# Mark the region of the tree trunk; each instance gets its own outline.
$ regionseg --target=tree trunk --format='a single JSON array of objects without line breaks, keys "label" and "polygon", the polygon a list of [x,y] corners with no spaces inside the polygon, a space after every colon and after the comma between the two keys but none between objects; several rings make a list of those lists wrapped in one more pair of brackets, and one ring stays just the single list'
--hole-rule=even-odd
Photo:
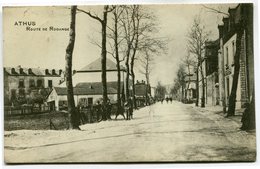
[{"label": "tree trunk", "polygon": [[129,63],[130,49],[131,47],[128,43],[128,51],[127,52],[125,65],[126,67],[126,87],[125,85],[126,89],[125,88],[126,91],[125,100],[127,101],[129,98],[129,78],[130,72]]},{"label": "tree trunk", "polygon": [[[134,109],[137,109],[136,99],[135,94],[135,80],[134,65],[134,55],[131,60],[131,64],[130,62],[131,68],[132,81],[132,85],[133,99],[133,103]],[[135,49],[134,52],[132,53],[135,53]]]},{"label": "tree trunk", "polygon": [[196,76],[196,101],[195,105],[198,106],[199,104],[199,72],[198,74],[199,69],[199,65],[197,65]]},{"label": "tree trunk", "polygon": [[[135,94],[136,96],[135,89],[135,74],[133,70],[131,68],[132,82],[132,87],[133,99],[133,103],[134,109],[137,109],[136,99]],[[131,66],[132,68],[132,64],[131,62]]]},{"label": "tree trunk", "polygon": [[114,12],[114,22],[115,26],[114,37],[115,50],[115,54],[117,70],[117,78],[118,76],[117,81],[117,108],[118,114],[121,108],[121,82],[120,61],[119,57],[118,40],[118,19],[117,14],[118,13]]},{"label": "tree trunk", "polygon": [[240,60],[241,46],[241,42],[243,34],[243,30],[241,26],[238,26],[237,36],[236,43],[236,51],[234,59],[234,72],[232,86],[231,93],[229,98],[229,102],[227,116],[233,116],[235,114],[236,100],[236,96],[238,83],[240,67]]},{"label": "tree trunk", "polygon": [[201,63],[200,65],[201,73],[202,87],[202,94],[201,103],[201,107],[204,108],[205,106],[205,85],[204,76],[202,68],[203,68]]},{"label": "tree trunk", "polygon": [[66,65],[65,69],[66,73],[66,79],[67,93],[68,107],[68,111],[70,118],[70,123],[69,128],[72,129],[80,129],[79,127],[80,123],[80,119],[79,112],[76,110],[75,105],[73,90],[72,77],[72,59],[74,47],[76,33],[75,32],[76,13],[77,6],[72,6],[71,9],[71,15],[70,32],[70,36],[69,43],[66,49],[66,55],[65,57],[66,61]]},{"label": "tree trunk", "polygon": [[107,110],[107,102],[108,98],[107,93],[107,87],[106,70],[106,53],[107,55],[106,46],[106,33],[107,19],[107,15],[108,5],[104,6],[103,18],[102,25],[102,52],[101,56],[102,72],[102,89],[103,103],[102,120],[106,120],[108,119]]}]

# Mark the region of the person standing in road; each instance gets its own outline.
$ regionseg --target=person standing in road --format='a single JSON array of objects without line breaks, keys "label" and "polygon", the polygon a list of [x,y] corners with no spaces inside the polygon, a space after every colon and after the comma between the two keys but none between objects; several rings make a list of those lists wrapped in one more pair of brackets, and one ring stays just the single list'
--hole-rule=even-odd
[{"label": "person standing in road", "polygon": [[110,101],[110,99],[108,99],[107,104],[107,116],[108,120],[111,120],[111,115],[112,105]]}]

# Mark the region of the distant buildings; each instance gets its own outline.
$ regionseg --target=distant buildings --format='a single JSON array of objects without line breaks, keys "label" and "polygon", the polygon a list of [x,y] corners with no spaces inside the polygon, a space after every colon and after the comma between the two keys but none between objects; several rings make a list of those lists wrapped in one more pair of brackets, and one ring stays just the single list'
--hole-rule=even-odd
[{"label": "distant buildings", "polygon": [[204,64],[205,86],[205,104],[208,105],[212,106],[219,105],[219,87],[218,82],[219,84],[218,73],[218,57],[219,41],[217,40],[215,41],[207,41],[205,45],[205,52],[204,59],[202,63]]},{"label": "distant buildings", "polygon": [[[83,106],[91,106],[97,102],[97,101],[101,101],[102,95],[102,83],[98,82],[90,82],[88,83],[80,83],[75,86],[73,91],[74,93],[74,97],[75,105],[78,106],[78,105]],[[47,97],[47,102],[49,106],[50,106],[52,110],[57,110],[66,109],[68,104],[67,101],[67,88],[65,87],[54,87],[53,89]],[[107,85],[107,89],[108,97],[111,101],[111,104],[115,102],[117,98],[117,83],[115,82],[109,82]]]},{"label": "distant buildings", "polygon": [[186,102],[194,102],[196,98],[197,91],[196,90],[196,75],[194,74],[190,74],[186,76],[185,77],[185,84],[184,95],[186,96],[184,96],[186,100]]},{"label": "distant buildings", "polygon": [[141,107],[145,105],[149,104],[149,103],[151,96],[151,90],[149,85],[144,82],[146,81],[137,81],[135,85],[135,94],[137,95],[135,95],[137,107]]},{"label": "distant buildings", "polygon": [[[73,81],[74,91],[74,99],[76,105],[86,105],[86,106],[95,104],[97,101],[102,99],[102,94],[101,71],[102,71],[101,66],[101,58],[97,59],[88,65],[79,70],[75,71],[72,77]],[[117,99],[117,78],[118,80],[116,64],[114,62],[107,58],[106,67],[107,65],[107,89],[108,97],[111,103],[116,103]],[[62,107],[66,107],[67,103],[67,96],[66,84],[62,83],[59,87],[55,87],[48,96],[47,99],[48,104],[58,110]],[[120,73],[121,71],[121,82],[120,84],[121,98],[125,98],[126,81],[125,83],[126,73],[125,69],[121,66]]]},{"label": "distant buildings", "polygon": [[61,70],[51,69],[30,68],[26,68],[19,66],[17,67],[5,67],[4,70],[4,89],[5,105],[10,105],[15,104],[20,102],[22,103],[26,103],[26,98],[30,98],[30,96],[34,93],[39,93],[39,92],[47,94],[51,89],[54,86],[58,86],[64,79],[63,71]]}]

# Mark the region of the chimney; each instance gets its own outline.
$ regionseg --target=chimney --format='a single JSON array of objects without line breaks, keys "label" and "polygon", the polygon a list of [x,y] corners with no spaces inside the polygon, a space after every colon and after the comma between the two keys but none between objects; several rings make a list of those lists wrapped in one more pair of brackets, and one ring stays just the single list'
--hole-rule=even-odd
[{"label": "chimney", "polygon": [[32,74],[32,69],[30,67],[28,70],[28,74]]},{"label": "chimney", "polygon": [[223,29],[223,35],[226,36],[224,35],[228,33],[229,23],[229,18],[223,18],[222,20],[224,24]]},{"label": "chimney", "polygon": [[78,71],[74,70],[73,70],[73,75]]},{"label": "chimney", "polygon": [[45,69],[45,75],[49,75],[49,70],[47,69]]},{"label": "chimney", "polygon": [[52,75],[56,75],[56,73],[55,69],[52,69]]},{"label": "chimney", "polygon": [[219,36],[219,40],[221,38],[223,38],[223,27],[225,26],[221,25],[218,25]]},{"label": "chimney", "polygon": [[12,68],[11,70],[11,74],[16,74],[15,69],[16,68]]},{"label": "chimney", "polygon": [[23,72],[23,68],[20,68],[19,71],[20,75],[21,74],[25,73]]},{"label": "chimney", "polygon": [[59,75],[63,74],[62,73],[62,69],[59,70]]}]

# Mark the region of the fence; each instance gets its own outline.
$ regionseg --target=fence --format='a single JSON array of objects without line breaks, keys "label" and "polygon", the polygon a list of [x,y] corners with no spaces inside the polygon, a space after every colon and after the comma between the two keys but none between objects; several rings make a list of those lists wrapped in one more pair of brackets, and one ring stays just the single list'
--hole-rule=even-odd
[{"label": "fence", "polygon": [[[48,106],[43,106],[34,108],[31,106],[18,106],[14,107],[8,106],[10,107],[5,107],[5,112],[4,129],[7,130],[19,130],[23,129],[34,130],[46,130],[51,129],[60,130],[67,129],[69,126],[69,115],[67,111],[50,111],[50,107]],[[97,107],[93,106],[95,107],[88,107],[82,108],[79,110],[80,114],[80,118],[81,124],[91,123],[95,123],[99,121],[100,120],[102,115],[102,111],[100,110],[98,111]],[[117,105],[112,105],[111,115],[112,115],[117,111],[116,106]]]},{"label": "fence", "polygon": [[34,114],[45,113],[49,111],[50,111],[50,106],[42,105],[43,106],[39,106],[35,107],[37,106],[27,105],[23,105],[21,106],[5,106],[4,109],[4,115],[7,116],[19,115]]}]

